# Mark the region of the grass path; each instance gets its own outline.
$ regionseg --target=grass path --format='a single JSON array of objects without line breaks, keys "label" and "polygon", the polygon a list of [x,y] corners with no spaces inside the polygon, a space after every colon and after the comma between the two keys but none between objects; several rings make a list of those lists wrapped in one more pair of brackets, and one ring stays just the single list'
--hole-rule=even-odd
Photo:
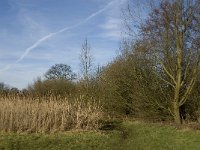
[{"label": "grass path", "polygon": [[125,122],[120,129],[111,131],[101,132],[70,132],[55,134],[51,134],[47,135],[43,134],[16,134],[0,133],[0,150],[158,150],[200,150],[200,131],[190,131],[178,130],[173,127],[148,124],[141,123]]},{"label": "grass path", "polygon": [[125,128],[128,130],[129,136],[125,142],[123,148],[129,150],[133,149],[138,150],[189,150],[199,150],[200,148],[200,131],[178,130],[174,127],[170,126],[165,126],[148,124],[144,124],[138,123],[139,124],[131,123],[130,122],[125,124]]}]

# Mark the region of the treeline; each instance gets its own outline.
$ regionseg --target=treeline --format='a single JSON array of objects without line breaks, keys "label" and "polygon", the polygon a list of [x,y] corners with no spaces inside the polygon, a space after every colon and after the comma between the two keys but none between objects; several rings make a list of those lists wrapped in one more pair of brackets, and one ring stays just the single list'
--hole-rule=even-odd
[{"label": "treeline", "polygon": [[[91,48],[87,40],[83,44],[80,57],[82,75],[79,79],[67,64],[56,64],[46,72],[44,79],[38,79],[23,92],[26,94],[37,97],[44,97],[50,95],[60,98],[65,97],[69,99],[80,97],[85,100],[95,100],[102,104],[104,113],[108,114],[109,116],[122,117],[126,116],[150,120],[163,121],[174,121],[179,126],[184,120],[189,121],[200,121],[200,29],[200,0],[164,0],[152,7],[147,17],[136,27],[133,22],[135,21],[133,16],[135,15],[130,6],[128,7],[125,22],[127,30],[131,36],[122,41],[121,49],[121,54],[111,62],[105,66],[94,69],[92,62]],[[131,33],[137,29],[137,34]]]}]

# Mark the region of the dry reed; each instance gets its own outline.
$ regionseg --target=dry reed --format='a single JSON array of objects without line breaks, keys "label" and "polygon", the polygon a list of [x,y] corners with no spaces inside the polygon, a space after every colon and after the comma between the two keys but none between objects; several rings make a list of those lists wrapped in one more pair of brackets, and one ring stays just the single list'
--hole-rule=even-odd
[{"label": "dry reed", "polygon": [[99,126],[99,120],[103,117],[103,113],[102,108],[100,104],[94,101],[84,101],[83,99],[79,98],[72,101],[69,101],[65,99],[61,99],[57,100],[58,99],[54,97],[42,98],[31,98],[15,96],[16,97],[8,97],[0,98],[0,130],[7,132],[18,132],[41,133],[42,132],[49,133],[47,132],[65,131],[73,129],[97,129]]}]

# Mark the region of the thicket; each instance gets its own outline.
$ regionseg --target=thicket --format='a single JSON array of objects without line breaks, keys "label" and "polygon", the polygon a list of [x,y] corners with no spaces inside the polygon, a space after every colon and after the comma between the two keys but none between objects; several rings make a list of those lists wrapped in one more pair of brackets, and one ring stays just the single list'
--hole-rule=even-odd
[{"label": "thicket", "polygon": [[[103,77],[108,91],[106,92],[112,101],[113,108],[115,108],[126,114],[131,114],[136,117],[160,120],[173,120],[178,126],[186,120],[197,120],[199,117],[199,96],[200,94],[198,89],[199,85],[200,71],[200,2],[195,0],[177,0],[173,1],[167,0],[155,4],[149,5],[151,9],[146,19],[140,20],[135,20],[137,14],[132,9],[130,4],[127,10],[128,12],[125,21],[129,35],[131,35],[130,39],[126,40],[122,46],[122,54],[106,67]],[[138,29],[137,33],[134,32]]]},{"label": "thicket", "polygon": [[[38,79],[24,91],[11,90],[7,89],[1,90],[2,97],[0,101],[1,108],[0,112],[1,118],[0,126],[1,130],[10,131],[26,131],[35,132],[70,129],[75,128],[93,128],[97,129],[100,127],[98,123],[110,117],[118,118],[127,117],[141,118],[145,120],[168,121],[174,121],[178,125],[186,121],[200,121],[200,24],[200,2],[196,0],[183,1],[177,0],[175,1],[162,1],[154,9],[153,7],[146,20],[139,25],[137,38],[125,40],[121,46],[121,54],[117,56],[114,60],[102,68],[98,67],[95,72],[92,66],[92,58],[90,52],[91,48],[86,39],[81,52],[81,59],[83,76],[81,78],[74,80],[75,75],[68,65],[61,64],[53,66],[53,71],[49,71],[52,78]],[[133,15],[131,9],[127,9],[131,17]],[[129,29],[134,25],[127,24]],[[56,66],[59,66],[59,71],[56,70]],[[63,69],[68,72],[62,73]]]}]

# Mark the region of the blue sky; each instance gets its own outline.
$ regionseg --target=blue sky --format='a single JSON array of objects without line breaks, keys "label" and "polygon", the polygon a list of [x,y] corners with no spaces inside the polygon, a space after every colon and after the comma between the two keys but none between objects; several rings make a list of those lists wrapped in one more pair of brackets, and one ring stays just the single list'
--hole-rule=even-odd
[{"label": "blue sky", "polygon": [[57,63],[64,63],[70,65],[75,72],[79,73],[79,63],[80,65],[79,57],[81,46],[86,38],[87,38],[91,46],[96,66],[98,64],[102,65],[107,63],[115,57],[122,37],[121,30],[122,26],[121,9],[126,6],[127,0],[0,0],[0,81],[10,85],[21,89],[24,88],[33,81],[36,77],[41,76],[53,65]]}]

